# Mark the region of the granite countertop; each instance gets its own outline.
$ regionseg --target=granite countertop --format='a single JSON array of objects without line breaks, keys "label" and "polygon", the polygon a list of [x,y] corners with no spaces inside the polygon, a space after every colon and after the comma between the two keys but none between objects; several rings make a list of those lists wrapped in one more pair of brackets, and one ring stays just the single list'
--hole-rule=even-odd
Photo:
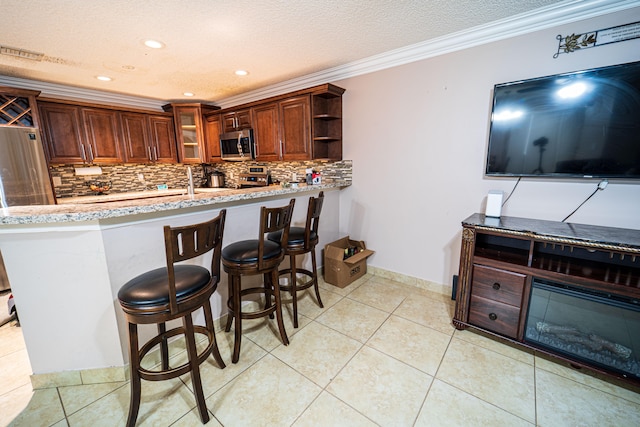
[{"label": "granite countertop", "polygon": [[[174,210],[178,209],[266,198],[273,196],[290,195],[294,197],[299,193],[344,187],[348,185],[343,183],[334,183],[330,184],[310,185],[302,184],[297,187],[284,188],[278,184],[265,187],[240,189],[195,189],[195,195],[181,194],[183,191],[173,190],[179,194],[171,194],[164,190],[149,192],[138,192],[126,201],[127,196],[122,194],[76,197],[66,200],[62,199],[55,205],[18,206],[0,209],[0,230],[3,226],[15,225],[57,223],[87,221]],[[149,197],[149,193],[160,193]]]},{"label": "granite countertop", "polygon": [[619,246],[640,249],[640,230],[629,229],[554,221],[503,216],[499,218],[487,217],[483,214],[476,213],[464,220],[461,224],[501,230],[513,231],[542,236],[571,239],[585,242]]}]

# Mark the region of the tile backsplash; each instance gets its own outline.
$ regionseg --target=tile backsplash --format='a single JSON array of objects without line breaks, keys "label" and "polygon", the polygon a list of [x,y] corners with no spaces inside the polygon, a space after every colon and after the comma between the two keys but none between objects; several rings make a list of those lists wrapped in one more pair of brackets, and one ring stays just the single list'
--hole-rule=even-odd
[{"label": "tile backsplash", "polygon": [[[195,187],[205,187],[205,165],[167,164],[121,164],[119,165],[100,165],[102,175],[76,175],[77,165],[55,165],[50,167],[51,175],[54,180],[54,186],[56,197],[71,197],[96,194],[89,189],[89,181],[110,181],[112,186],[110,192],[115,193],[156,189],[158,185],[166,184],[170,188],[187,188],[187,167],[192,166]],[[250,166],[268,166],[273,181],[292,181],[294,173],[298,181],[303,182],[305,178],[305,170],[309,168],[321,173],[323,182],[351,184],[352,178],[352,160],[343,160],[341,161],[310,161],[288,162],[226,162],[206,165],[207,171],[217,170],[225,174],[225,187],[235,188],[238,184],[238,177],[240,173],[245,173]]]}]

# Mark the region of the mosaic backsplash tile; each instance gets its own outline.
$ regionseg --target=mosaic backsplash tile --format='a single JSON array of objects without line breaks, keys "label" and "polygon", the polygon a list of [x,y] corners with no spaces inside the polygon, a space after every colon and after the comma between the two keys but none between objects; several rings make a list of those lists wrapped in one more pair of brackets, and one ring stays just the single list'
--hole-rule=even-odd
[{"label": "mosaic backsplash tile", "polygon": [[225,187],[236,188],[238,184],[239,174],[246,173],[251,166],[268,166],[273,181],[292,181],[295,173],[296,181],[304,182],[306,169],[310,168],[320,173],[324,183],[330,183],[350,185],[352,181],[352,160],[341,161],[310,161],[288,162],[226,162],[207,165],[165,164],[136,164],[102,165],[102,175],[76,176],[75,169],[79,165],[59,165],[51,166],[51,174],[53,178],[60,177],[61,185],[55,185],[56,198],[92,195],[96,194],[89,189],[89,182],[96,180],[101,181],[110,181],[112,186],[110,192],[115,193],[156,189],[158,185],[166,184],[170,188],[187,188],[187,167],[191,166],[196,187],[205,187],[205,167],[208,171],[217,170],[225,174]]}]

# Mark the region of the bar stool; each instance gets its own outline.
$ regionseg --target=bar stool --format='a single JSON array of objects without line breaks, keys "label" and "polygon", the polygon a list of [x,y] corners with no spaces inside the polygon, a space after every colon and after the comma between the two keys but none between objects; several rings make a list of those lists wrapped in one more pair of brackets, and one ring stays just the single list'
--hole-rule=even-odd
[{"label": "bar stool", "polygon": [[[259,239],[239,241],[225,247],[222,252],[222,263],[224,271],[228,273],[229,298],[227,303],[229,310],[225,331],[229,333],[233,320],[235,319],[233,363],[237,363],[239,359],[242,331],[242,319],[254,319],[268,315],[272,319],[274,311],[283,345],[288,345],[289,343],[283,322],[278,274],[278,266],[284,258],[285,250],[285,243],[271,241],[266,238],[266,234],[281,231],[285,242],[288,237],[291,218],[294,207],[295,199],[291,199],[290,203],[286,206],[274,208],[261,207]],[[242,297],[251,294],[264,294],[265,300],[263,309],[250,312],[243,312],[241,307]],[[245,275],[256,275],[263,274],[263,287],[241,288],[241,277]]]},{"label": "bar stool", "polygon": [[[164,226],[164,234],[167,266],[143,273],[127,282],[118,292],[118,298],[128,324],[131,383],[131,395],[127,426],[135,426],[141,398],[141,379],[152,381],[161,381],[181,376],[190,372],[200,417],[203,425],[210,421],[202,388],[199,366],[212,354],[221,369],[225,367],[216,342],[210,299],[220,280],[220,261],[226,210],[222,210],[218,216],[212,220],[198,224],[180,227]],[[176,367],[169,367],[168,338],[184,334],[188,358],[188,362]],[[137,324],[157,324],[158,334],[148,341],[139,349]],[[142,359],[157,345],[160,349],[161,367],[153,370],[141,366]],[[210,269],[196,265],[176,263],[200,256],[213,250]],[[192,313],[203,308],[206,326],[193,325]],[[198,354],[195,338],[196,333],[206,336],[208,343],[205,349]],[[165,322],[182,317],[182,325],[167,331]]]},{"label": "bar stool", "polygon": [[[309,289],[313,285],[319,307],[323,308],[318,285],[316,257],[315,249],[318,242],[318,236],[319,218],[322,210],[324,195],[322,190],[316,198],[310,196],[308,207],[305,227],[290,227],[289,235],[285,249],[285,256],[288,256],[290,261],[290,268],[279,271],[279,275],[289,276],[289,285],[280,285],[280,290],[285,290],[290,292],[292,297],[293,311],[293,323],[295,328],[298,328],[297,292],[301,290]],[[312,267],[312,271],[296,267],[296,256],[305,254],[311,252]],[[268,234],[268,239],[274,242],[280,242],[282,239],[282,232],[276,232]],[[297,278],[298,273],[310,278],[305,283],[298,285]]]}]

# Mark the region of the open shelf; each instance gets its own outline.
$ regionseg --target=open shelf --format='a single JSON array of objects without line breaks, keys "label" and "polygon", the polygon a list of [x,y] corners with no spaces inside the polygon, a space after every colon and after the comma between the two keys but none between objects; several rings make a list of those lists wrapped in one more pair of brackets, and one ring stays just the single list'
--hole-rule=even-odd
[{"label": "open shelf", "polygon": [[314,94],[312,98],[312,107],[313,129],[312,135],[314,158],[327,158],[333,160],[342,160],[342,96],[335,93],[329,92]]},{"label": "open shelf", "polygon": [[527,266],[528,264],[530,249],[530,241],[508,237],[485,234],[477,234],[474,256],[521,266]]}]

